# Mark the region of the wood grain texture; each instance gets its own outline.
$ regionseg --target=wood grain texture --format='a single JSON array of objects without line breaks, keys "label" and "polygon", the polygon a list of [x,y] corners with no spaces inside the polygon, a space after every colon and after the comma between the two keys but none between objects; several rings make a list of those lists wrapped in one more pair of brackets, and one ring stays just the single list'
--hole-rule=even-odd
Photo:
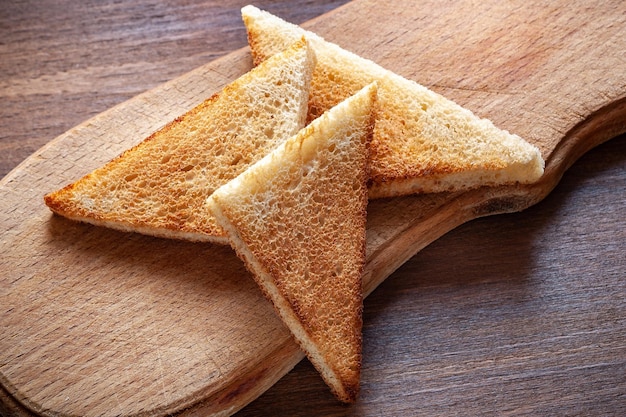
[{"label": "wood grain texture", "polygon": [[[0,97],[2,104],[0,111],[0,178],[6,175],[12,168],[46,143],[73,127],[123,101],[196,68],[247,44],[245,29],[241,22],[240,8],[249,3],[245,1],[171,1],[143,0],[135,2],[100,1],[88,0],[78,3],[66,0],[26,1],[3,2],[0,11]],[[287,2],[259,1],[259,5],[299,24],[347,2],[339,0],[312,1],[300,0]]]},{"label": "wood grain texture", "polygon": [[[624,409],[626,386],[624,223],[624,137],[591,152],[549,198],[523,213],[478,220],[452,231],[416,256],[412,255],[449,230],[473,217],[521,208],[544,197],[559,180],[562,172],[587,150],[624,131],[624,55],[624,11],[622,3],[607,2],[593,9],[576,2],[548,9],[528,3],[468,2],[424,4],[416,11],[410,2],[396,2],[391,9],[361,0],[309,24],[315,31],[408,77],[425,84],[541,146],[551,170],[537,189],[481,190],[475,193],[375,202],[370,209],[367,293],[407,259],[411,259],[366,300],[363,389],[360,401],[350,409],[337,404],[306,361],[240,413],[244,415],[400,415],[499,414],[620,415]],[[1,17],[10,24],[7,60],[2,60],[3,131],[0,146],[25,150],[35,133],[60,129],[34,147],[114,103],[97,104],[98,96],[118,102],[169,79],[182,75],[67,132],[30,158],[0,183],[2,325],[0,370],[4,410],[23,414],[94,415],[203,415],[220,410],[233,411],[261,393],[302,358],[234,255],[224,248],[129,235],[76,224],[49,215],[38,203],[43,192],[88,172],[250,67],[248,53],[240,50],[207,65],[205,36],[217,49],[229,30],[244,35],[237,4],[169,5],[135,2],[52,8],[47,17],[59,29],[56,35],[47,34],[48,27],[29,17],[38,12],[27,4],[14,4]],[[312,3],[266,7],[297,23],[315,15]],[[15,153],[1,152],[7,172],[21,160]],[[377,23],[354,19],[356,6],[363,17],[378,8]],[[91,32],[95,40],[77,44],[75,36]],[[224,43],[223,53],[245,44],[245,34],[236,45]],[[50,119],[34,117],[37,104]],[[60,107],[52,98],[61,89]],[[69,70],[76,62],[85,72]],[[102,65],[89,65],[103,55]]]}]

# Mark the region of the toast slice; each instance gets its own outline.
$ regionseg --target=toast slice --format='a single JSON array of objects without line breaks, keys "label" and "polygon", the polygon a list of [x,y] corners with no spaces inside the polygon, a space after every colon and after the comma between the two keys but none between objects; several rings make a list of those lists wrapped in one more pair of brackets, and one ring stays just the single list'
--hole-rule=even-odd
[{"label": "toast slice", "polygon": [[493,186],[535,182],[543,173],[544,163],[539,149],[517,136],[497,128],[488,120],[479,118],[470,111],[419,84],[408,80],[368,60],[349,52],[317,35],[252,6],[246,6],[241,10],[255,64],[260,63],[294,40],[305,35],[314,49],[318,62],[314,72],[311,88],[308,121],[312,119],[372,81],[377,80],[379,109],[371,149],[371,170],[370,199],[418,193],[465,190],[482,186]]},{"label": "toast slice", "polygon": [[373,108],[377,86],[373,83],[330,110],[238,177],[220,188],[208,199],[207,206],[228,233],[233,247],[244,261],[259,285],[312,363],[339,400],[353,402],[359,392],[362,336],[362,272],[365,261],[365,230],[367,201],[368,149],[373,127]]},{"label": "toast slice", "polygon": [[53,212],[71,219],[126,231],[131,231],[161,237],[229,244],[225,232],[202,207],[206,199],[213,191],[234,178],[285,140],[297,133],[305,125],[309,88],[316,57],[304,39],[299,39],[284,51],[234,81],[222,90],[105,165],[73,183],[44,197],[45,202]]}]

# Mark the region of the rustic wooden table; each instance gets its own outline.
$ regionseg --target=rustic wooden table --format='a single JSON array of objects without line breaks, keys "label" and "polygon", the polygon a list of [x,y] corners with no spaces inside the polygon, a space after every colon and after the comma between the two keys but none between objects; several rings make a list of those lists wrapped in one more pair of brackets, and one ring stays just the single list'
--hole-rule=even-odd
[{"label": "rustic wooden table", "polygon": [[[581,158],[566,174],[556,189],[543,201],[523,212],[474,220],[454,230],[421,251],[391,276],[365,301],[362,389],[359,401],[351,407],[340,405],[330,396],[313,367],[305,360],[263,395],[240,412],[245,415],[626,415],[626,136],[620,136],[600,146]],[[0,178],[10,171],[33,152],[73,126],[133,96],[247,44],[239,10],[245,1],[88,1],[48,0],[3,3],[0,13]],[[255,4],[298,24],[346,3],[345,1],[260,1]]]}]

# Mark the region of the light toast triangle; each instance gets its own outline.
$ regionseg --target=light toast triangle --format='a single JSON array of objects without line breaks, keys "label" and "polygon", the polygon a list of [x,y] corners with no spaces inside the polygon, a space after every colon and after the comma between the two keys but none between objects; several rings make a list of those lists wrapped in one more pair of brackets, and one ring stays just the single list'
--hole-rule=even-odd
[{"label": "light toast triangle", "polygon": [[477,117],[470,111],[419,84],[404,78],[368,60],[349,52],[317,35],[252,6],[241,9],[255,63],[260,63],[297,38],[305,36],[314,48],[318,61],[312,80],[309,108],[309,121],[372,81],[377,81],[379,108],[371,149],[371,180],[369,193],[370,199],[418,193],[466,190],[483,186],[494,186],[536,182],[541,177],[545,165],[539,149],[515,135],[497,128],[491,121]]},{"label": "light toast triangle", "polygon": [[235,179],[217,190],[207,201],[208,207],[228,233],[232,246],[244,261],[262,290],[337,398],[345,402],[354,402],[359,390],[362,336],[362,272],[365,261],[365,233],[367,198],[368,150],[373,124],[376,87],[373,83],[330,110]]},{"label": "light toast triangle", "polygon": [[273,58],[238,78],[222,90],[105,165],[73,183],[44,197],[45,202],[53,212],[71,219],[121,230],[162,237],[227,244],[228,240],[224,231],[202,207],[206,199],[213,191],[234,178],[285,140],[299,131],[305,124],[308,95],[315,58],[312,50],[304,39],[299,39]]}]

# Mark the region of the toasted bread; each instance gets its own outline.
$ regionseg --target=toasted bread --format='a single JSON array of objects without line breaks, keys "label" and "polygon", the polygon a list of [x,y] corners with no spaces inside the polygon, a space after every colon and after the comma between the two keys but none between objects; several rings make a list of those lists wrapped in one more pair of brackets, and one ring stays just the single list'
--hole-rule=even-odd
[{"label": "toasted bread", "polygon": [[371,180],[369,198],[387,197],[424,192],[458,191],[484,186],[492,186],[535,182],[543,173],[544,163],[539,149],[517,136],[497,128],[488,120],[479,118],[470,111],[417,83],[406,79],[368,60],[349,52],[317,35],[252,6],[241,9],[255,63],[260,63],[297,38],[305,36],[314,48],[318,61],[312,80],[308,120],[314,119],[326,110],[374,80],[378,83],[379,110],[371,146]]},{"label": "toasted bread", "polygon": [[362,299],[362,271],[365,261],[365,229],[367,200],[368,148],[373,128],[373,111],[376,89],[374,83],[330,110],[235,179],[217,190],[207,201],[208,207],[228,233],[231,243],[298,342],[338,399],[347,402],[354,401],[359,390],[361,357]]},{"label": "toasted bread", "polygon": [[301,39],[273,59],[245,74],[208,99],[107,164],[66,187],[45,196],[45,203],[56,213],[72,219],[121,230],[137,232],[162,237],[228,244],[225,232],[202,207],[207,197],[216,189],[235,177],[282,142],[299,131],[305,124],[308,95],[315,57],[305,40]]}]

